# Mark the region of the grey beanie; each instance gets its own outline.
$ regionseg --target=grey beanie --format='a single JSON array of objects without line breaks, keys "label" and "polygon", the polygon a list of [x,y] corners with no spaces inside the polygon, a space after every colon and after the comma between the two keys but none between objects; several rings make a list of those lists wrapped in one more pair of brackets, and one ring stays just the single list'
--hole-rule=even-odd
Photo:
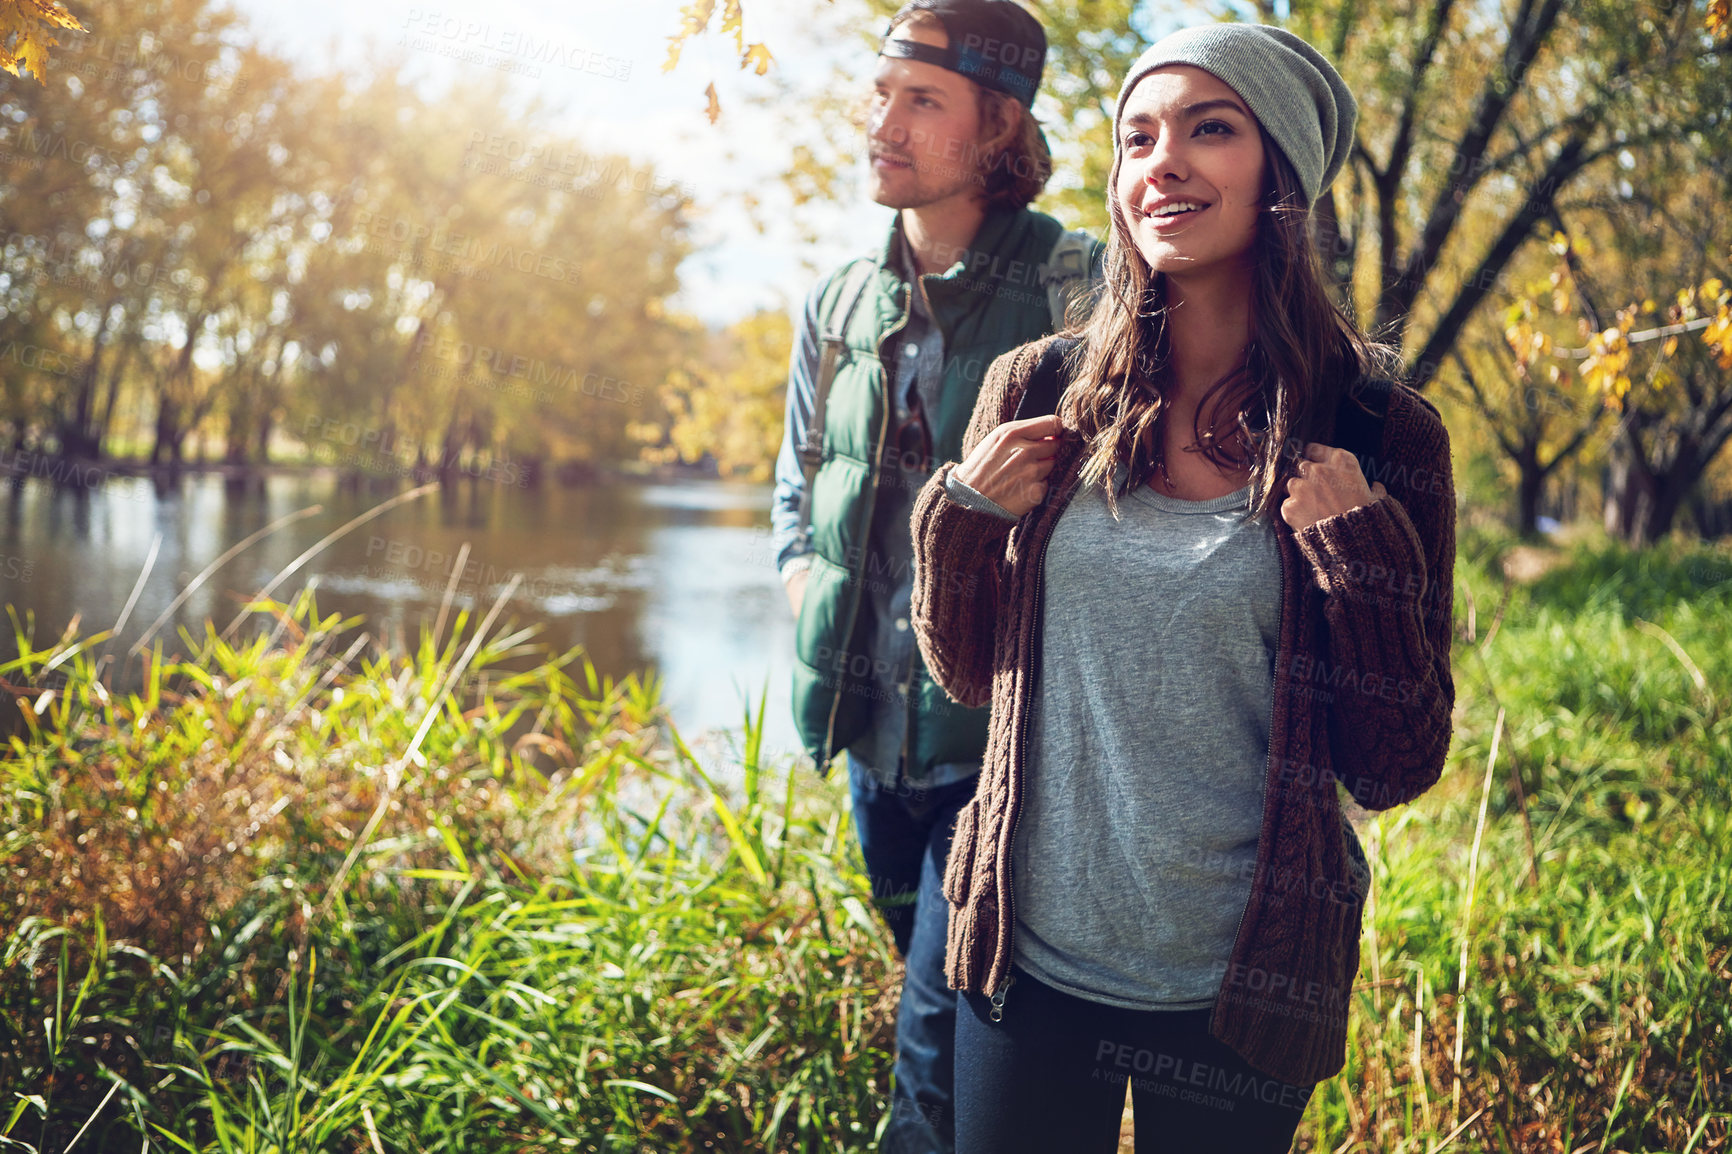
[{"label": "grey beanie", "polygon": [[1147,49],[1130,69],[1120,90],[1114,121],[1115,174],[1119,157],[1119,122],[1128,95],[1144,75],[1167,64],[1188,64],[1206,70],[1234,89],[1278,145],[1296,172],[1309,202],[1313,205],[1341,171],[1351,150],[1358,105],[1339,73],[1326,58],[1299,37],[1283,29],[1262,24],[1224,23],[1194,27],[1169,35]]}]

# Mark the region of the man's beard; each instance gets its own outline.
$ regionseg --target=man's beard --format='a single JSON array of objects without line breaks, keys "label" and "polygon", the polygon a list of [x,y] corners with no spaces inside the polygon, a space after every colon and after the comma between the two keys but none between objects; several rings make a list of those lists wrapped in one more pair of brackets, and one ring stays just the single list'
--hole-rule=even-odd
[{"label": "man's beard", "polygon": [[[968,191],[982,191],[985,181],[980,172],[972,172],[948,184],[941,186],[926,185],[918,182],[913,186],[893,190],[888,181],[880,182],[880,186],[872,195],[873,202],[897,210],[916,209],[945,200]],[[912,168],[902,171],[913,172]]]}]

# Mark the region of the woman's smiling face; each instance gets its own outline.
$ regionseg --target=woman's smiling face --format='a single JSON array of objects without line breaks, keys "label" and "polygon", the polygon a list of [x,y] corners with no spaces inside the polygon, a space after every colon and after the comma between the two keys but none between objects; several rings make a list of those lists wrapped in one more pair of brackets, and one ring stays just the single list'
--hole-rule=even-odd
[{"label": "woman's smiling face", "polygon": [[1189,65],[1168,65],[1143,76],[1127,98],[1119,125],[1120,164],[1114,195],[1135,246],[1153,271],[1181,280],[1206,273],[1247,272],[1262,206],[1266,161],[1258,121],[1234,90],[1211,73]]}]

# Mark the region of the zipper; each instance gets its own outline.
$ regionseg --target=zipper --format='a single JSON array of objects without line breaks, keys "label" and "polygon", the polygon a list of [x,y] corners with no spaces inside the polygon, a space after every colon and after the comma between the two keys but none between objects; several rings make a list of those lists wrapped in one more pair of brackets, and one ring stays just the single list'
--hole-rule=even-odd
[{"label": "zipper", "polygon": [[997,991],[992,994],[990,999],[992,1007],[989,1014],[990,1020],[996,1023],[1002,1021],[1004,1004],[1007,991],[1013,980],[1012,976],[1007,972],[1006,978]]},{"label": "zipper", "polygon": [[[900,755],[900,782],[906,785],[910,736],[916,718],[916,702],[913,692],[919,660],[917,642],[909,639],[914,648],[910,661],[906,680],[901,683],[903,695],[903,734]],[[930,300],[925,296],[924,281],[929,274],[917,274],[916,281],[908,285],[908,299],[902,320],[880,340],[880,359],[883,363],[882,343],[903,329],[912,315],[914,294],[919,291],[926,302],[927,321],[932,330],[942,335],[942,330],[931,313]],[[935,429],[939,413],[933,412],[926,431],[926,465],[931,464],[936,444]],[[941,387],[946,363],[949,359],[948,354],[940,362],[939,372]],[[915,383],[916,397],[921,397],[919,370],[916,366]],[[886,369],[886,383],[893,389],[892,372]],[[887,396],[886,418],[895,401]],[[888,445],[881,445],[878,456],[881,461],[883,448]],[[935,470],[927,468],[928,479]],[[910,630],[912,634],[912,617],[910,609]]]},{"label": "zipper", "polygon": [[[860,545],[862,559],[869,548],[870,530],[877,501],[877,491],[883,450],[887,437],[890,410],[894,402],[887,387],[883,401],[881,423],[874,449],[866,512],[861,528]],[[827,723],[825,746],[831,758],[837,752],[833,746],[836,717],[844,690],[842,680],[846,673],[838,678]],[[842,634],[844,648],[851,643],[864,584],[857,574],[846,624]],[[903,300],[901,314],[896,324],[879,338],[876,349],[883,369],[883,343],[906,326],[911,298]]]},{"label": "zipper", "polygon": [[[899,785],[906,785],[908,778],[908,759],[911,731],[914,726],[916,712],[913,691],[916,669],[919,659],[917,642],[913,637],[912,606],[909,611],[909,641],[912,651],[910,656],[906,680],[902,681],[903,733],[899,761]],[[885,339],[904,328],[913,311],[913,293],[923,290],[916,284],[910,286],[908,306],[903,320]],[[907,483],[899,452],[898,471],[898,484]],[[920,396],[919,371],[917,366],[915,372],[915,393]],[[927,434],[928,462],[931,456],[932,435],[929,428]],[[891,371],[887,369],[885,379],[890,389],[894,389]],[[895,401],[887,396],[886,414]],[[931,327],[937,330],[937,323],[928,316]],[[940,364],[940,380],[945,369],[942,360]],[[881,460],[883,448],[888,448],[885,443],[878,454]],[[880,351],[881,363],[883,359],[881,346]]]},{"label": "zipper", "polygon": [[[1280,574],[1280,597],[1277,624],[1278,633],[1275,674],[1273,679],[1269,715],[1269,735],[1264,771],[1263,811],[1260,817],[1260,832],[1257,868],[1253,871],[1252,888],[1253,894],[1263,873],[1262,865],[1267,847],[1263,844],[1270,801],[1270,776],[1273,760],[1273,748],[1276,737],[1274,720],[1284,653],[1283,644],[1286,632],[1283,619],[1286,613],[1287,555],[1277,531],[1278,570]],[[1230,953],[1228,973],[1232,970],[1230,958],[1232,953],[1236,953],[1249,907],[1249,897],[1241,909]],[[1224,975],[1221,989],[1225,989],[1226,979]],[[1218,992],[1216,1009],[1220,1004]],[[1211,1010],[1211,1019],[1217,1011]]]},{"label": "zipper", "polygon": [[[1028,718],[1033,705],[1032,674],[1038,667],[1043,607],[1041,602],[1045,556],[1058,521],[1075,490],[1078,478],[1072,477],[1058,500],[1042,541],[1034,572],[1034,614],[1029,636],[1031,683],[1025,694],[1018,729],[1018,763],[1021,767],[1012,797],[1010,830],[1002,852],[1013,861],[1016,835],[1022,806],[1022,778],[1027,771]],[[1004,901],[1008,930],[1008,948],[1005,964],[1005,978],[992,996],[991,1020],[1001,1021],[1005,995],[1012,981],[1010,970],[1013,963],[1016,922],[1012,878],[1015,867],[1005,870]]]},{"label": "zipper", "polygon": [[[916,722],[917,704],[913,691],[921,661],[917,641],[913,638],[912,609],[910,605],[910,634],[909,641],[911,648],[906,679],[902,682],[904,717],[904,729],[901,752],[901,764],[903,768],[903,780],[906,781],[910,736]],[[936,439],[933,427],[926,429],[925,455],[924,466],[931,466],[936,452]],[[922,467],[928,481],[937,469]],[[938,415],[935,411],[931,416],[932,426],[936,426]],[[919,375],[917,369],[915,386],[917,394],[919,389]],[[941,360],[940,369],[941,384],[945,364]],[[936,321],[931,321],[932,329],[937,329]],[[907,480],[903,475],[898,482]],[[912,311],[912,297],[909,305]]]}]

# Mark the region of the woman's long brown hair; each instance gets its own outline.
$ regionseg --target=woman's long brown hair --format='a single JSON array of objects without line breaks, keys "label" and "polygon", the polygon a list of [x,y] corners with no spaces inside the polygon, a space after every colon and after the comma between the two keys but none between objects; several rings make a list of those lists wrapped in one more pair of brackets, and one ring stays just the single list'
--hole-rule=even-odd
[{"label": "woman's long brown hair", "polygon": [[[1319,439],[1344,388],[1364,374],[1391,374],[1396,361],[1389,350],[1370,341],[1329,293],[1310,228],[1310,211],[1295,171],[1272,139],[1259,126],[1266,157],[1264,205],[1255,240],[1251,341],[1241,366],[1213,384],[1198,402],[1192,432],[1204,457],[1219,468],[1250,469],[1250,515],[1275,519],[1287,479],[1306,442]],[[1162,274],[1153,274],[1132,240],[1116,194],[1120,160],[1115,156],[1109,201],[1112,223],[1101,290],[1085,321],[1066,332],[1086,338],[1072,356],[1071,382],[1059,407],[1064,425],[1079,432],[1084,441],[1083,485],[1100,484],[1116,517],[1118,495],[1146,483],[1159,464],[1171,369]],[[1111,481],[1119,464],[1129,468],[1125,487],[1116,492]]]}]

